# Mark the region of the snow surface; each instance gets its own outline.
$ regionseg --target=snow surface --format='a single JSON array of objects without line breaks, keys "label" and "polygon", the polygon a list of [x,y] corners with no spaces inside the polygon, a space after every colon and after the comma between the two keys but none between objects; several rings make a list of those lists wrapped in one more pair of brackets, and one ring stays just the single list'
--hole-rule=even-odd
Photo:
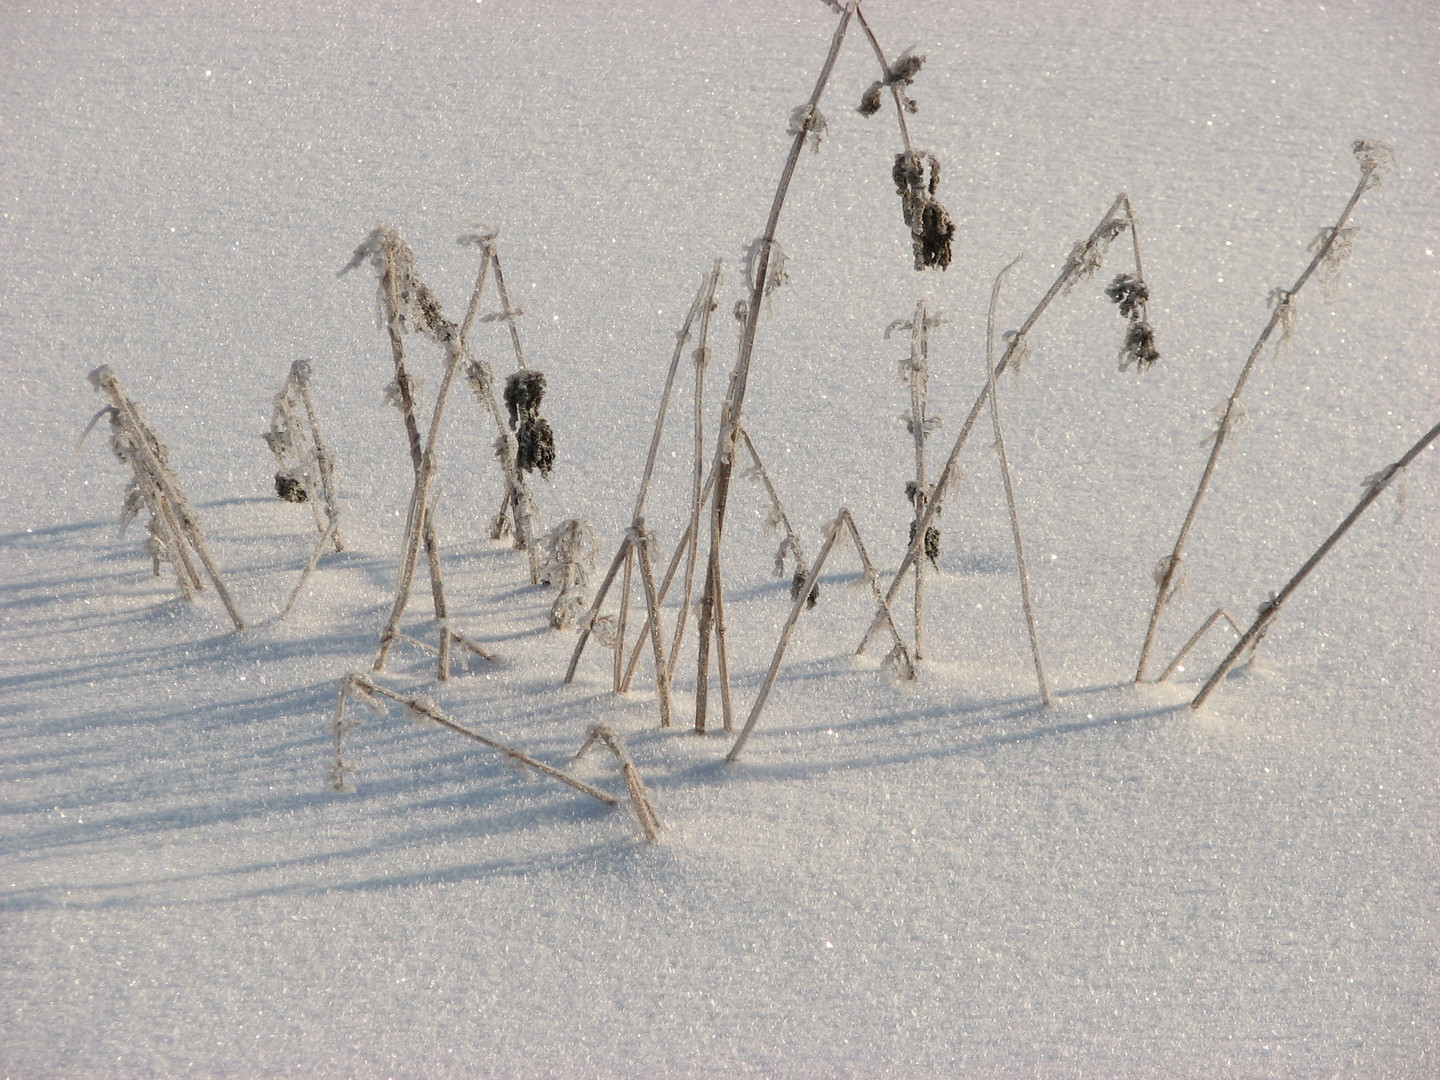
[{"label": "snow surface", "polygon": [[[1131,686],[1158,559],[1169,550],[1207,452],[1203,443],[1280,286],[1291,284],[1356,183],[1354,138],[1391,143],[1399,167],[1359,203],[1354,253],[1331,287],[1307,286],[1292,343],[1263,357],[1190,546],[1189,590],[1168,612],[1156,654],[1167,659],[1216,605],[1247,621],[1354,505],[1363,482],[1436,423],[1440,218],[1440,22],[1433,2],[870,3],[885,48],[926,53],[911,130],[946,165],[940,193],[960,229],[950,271],[916,275],[890,176],[895,118],[853,112],[876,62],[854,30],[823,102],[830,135],[801,165],[780,228],[791,275],[760,327],[747,421],[811,550],[839,506],[850,505],[881,565],[898,566],[907,525],[904,340],[882,332],[923,297],[949,319],[932,337],[932,407],[951,422],[932,445],[941,455],[981,385],[986,301],[995,272],[1024,252],[1001,298],[1001,328],[1017,325],[1120,189],[1135,199],[1162,361],[1146,375],[1116,370],[1122,323],[1100,289],[1129,263],[1119,243],[1100,275],[1055,303],[1002,403],[1056,704],[1038,704],[989,428],[967,448],[932,592],[931,659],[912,687],[851,653],[872,610],[848,553],[830,566],[743,760],[723,765],[729,739],[687,734],[695,662],[681,660],[675,731],[660,731],[647,660],[630,695],[612,695],[603,652],[588,651],[575,686],[560,686],[573,635],[546,628],[551,591],[528,586],[523,556],[484,537],[501,495],[487,420],[464,393],[447,422],[440,526],[455,622],[500,657],[441,687],[420,653],[397,652],[386,685],[431,695],[457,720],[562,765],[596,720],[622,731],[667,827],[647,846],[629,818],[393,710],[350,736],[358,792],[326,787],[337,678],[368,663],[391,599],[410,470],[397,413],[379,403],[390,365],[369,276],[334,274],[379,220],[400,228],[451,315],[464,310],[476,253],[453,242],[473,219],[496,225],[531,364],[547,373],[561,463],[539,493],[547,526],[578,514],[595,524],[606,560],[626,525],[676,328],[714,257],[727,266],[706,401],[717,402],[734,352],[743,249],[760,232],[788,145],[786,118],[810,91],[837,17],[817,2],[121,3],[6,4],[0,16],[0,392],[0,732],[0,1073],[7,1077],[282,1076],[1422,1077],[1437,1066],[1437,452],[1429,450],[1357,526],[1285,609],[1258,655],[1195,714],[1185,704],[1229,643],[1210,639],[1172,686]],[[235,634],[212,593],[187,606],[115,523],[125,477],[98,435],[69,452],[99,401],[84,375],[107,362],[159,430],[251,629]],[[309,510],[276,501],[262,431],[291,361],[308,357],[340,471],[349,551],[325,558],[292,617],[276,618],[314,540]],[[757,484],[737,485],[727,555],[736,708],[748,710],[788,608]],[[689,390],[680,390],[649,519],[667,552],[684,515]],[[576,773],[619,793],[614,761],[592,752]],[[510,346],[494,322],[476,343],[504,371]],[[416,340],[410,349],[433,394],[439,351]],[[423,590],[406,626],[427,634]]]}]

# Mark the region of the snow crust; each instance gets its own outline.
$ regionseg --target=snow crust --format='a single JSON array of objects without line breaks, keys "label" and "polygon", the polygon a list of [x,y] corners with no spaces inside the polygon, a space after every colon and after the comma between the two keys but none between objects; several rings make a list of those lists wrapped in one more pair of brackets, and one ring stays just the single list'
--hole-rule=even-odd
[{"label": "snow crust", "polygon": [[[606,653],[589,650],[573,687],[560,684],[574,639],[545,625],[552,591],[528,585],[524,556],[485,536],[502,494],[488,419],[463,392],[446,422],[439,524],[455,624],[500,656],[443,686],[422,654],[399,651],[386,679],[488,735],[562,767],[597,721],[622,733],[666,826],[652,847],[629,818],[393,709],[348,737],[358,791],[327,789],[337,679],[368,664],[391,601],[411,474],[370,277],[334,275],[377,221],[398,227],[452,318],[464,314],[476,253],[453,242],[476,220],[495,225],[530,364],[546,373],[560,463],[538,493],[546,526],[584,516],[608,560],[627,523],[676,329],[713,258],[726,260],[706,402],[717,403],[734,356],[744,248],[760,234],[788,144],[787,119],[810,92],[837,16],[814,2],[217,4],[9,4],[0,18],[0,791],[0,1072],[7,1076],[1421,1077],[1437,1071],[1438,458],[1421,456],[1288,605],[1258,653],[1196,714],[1186,703],[1230,643],[1209,638],[1171,684],[1131,685],[1154,586],[1204,462],[1213,421],[1265,319],[1270,289],[1290,286],[1357,181],[1353,139],[1390,143],[1399,166],[1357,206],[1355,250],[1334,283],[1307,285],[1291,342],[1263,356],[1190,545],[1189,585],[1161,626],[1162,665],[1218,605],[1246,624],[1357,501],[1362,484],[1440,419],[1435,343],[1440,282],[1440,31],[1429,3],[869,3],[866,10],[886,51],[925,53],[911,132],[945,164],[940,194],[959,226],[950,270],[917,275],[890,174],[899,143],[893,116],[853,111],[878,69],[855,29],[822,102],[829,135],[801,165],[779,229],[790,276],[761,322],[746,418],[811,553],[839,507],[852,507],[873,557],[893,573],[907,537],[904,336],[882,336],[922,298],[947,318],[930,339],[938,462],[982,385],[985,311],[994,274],[1019,253],[998,311],[1002,329],[1017,326],[1119,190],[1135,201],[1161,361],[1144,375],[1116,370],[1123,324],[1101,290],[1128,263],[1123,244],[1039,323],[1022,373],[1000,387],[1055,706],[1038,703],[989,427],[967,447],[931,587],[930,658],[911,686],[853,650],[873,611],[850,553],[828,566],[745,757],[727,767],[728,737],[693,737],[694,644],[678,667],[676,730],[661,732],[647,659],[630,695],[611,694]],[[115,522],[125,478],[99,435],[69,450],[100,401],[84,376],[108,363],[160,432],[251,630],[236,634],[211,593],[187,605]],[[315,539],[309,509],[276,500],[263,432],[290,363],[306,357],[338,464],[348,551],[323,559],[290,619],[277,618]],[[736,706],[744,720],[789,607],[758,484],[737,483],[726,551]],[[684,524],[690,396],[680,389],[647,519],[667,555]],[[613,758],[592,751],[575,774],[622,794]],[[483,324],[476,346],[508,371],[509,342],[501,323]],[[441,354],[415,338],[410,352],[432,395]],[[423,587],[406,627],[426,629]]]}]

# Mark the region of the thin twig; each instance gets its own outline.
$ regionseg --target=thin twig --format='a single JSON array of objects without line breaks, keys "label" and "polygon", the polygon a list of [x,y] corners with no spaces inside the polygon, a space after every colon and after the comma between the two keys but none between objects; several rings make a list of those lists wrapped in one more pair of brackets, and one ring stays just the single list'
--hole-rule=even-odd
[{"label": "thin twig", "polygon": [[993,284],[987,320],[986,361],[990,408],[995,439],[995,447],[1001,470],[1017,559],[1022,600],[1037,679],[1042,700],[1046,706],[1052,704],[1045,671],[1033,605],[1012,477],[1004,444],[996,384],[996,370],[994,360],[995,312],[1002,283],[1007,273],[1020,261],[1018,257],[999,272]]},{"label": "thin twig", "polygon": [[1395,463],[1367,480],[1365,493],[1353,509],[1279,592],[1261,606],[1254,622],[1212,674],[1191,703],[1191,709],[1198,709],[1244,653],[1263,637],[1284,603],[1339,540],[1388,486],[1397,474],[1401,472],[1427,447],[1440,436],[1440,424],[1436,424]]},{"label": "thin twig", "polygon": [[1360,179],[1336,222],[1308,265],[1289,290],[1280,294],[1270,317],[1245,362],[1211,441],[1211,449],[1198,485],[1171,553],[1161,561],[1156,570],[1157,589],[1134,679],[1137,684],[1143,681],[1162,613],[1177,590],[1172,588],[1182,564],[1186,544],[1225,444],[1236,421],[1242,412],[1240,398],[1262,352],[1273,331],[1284,322],[1291,310],[1295,297],[1328,255],[1363,193],[1370,186],[1378,165],[1373,161],[1362,164]]}]

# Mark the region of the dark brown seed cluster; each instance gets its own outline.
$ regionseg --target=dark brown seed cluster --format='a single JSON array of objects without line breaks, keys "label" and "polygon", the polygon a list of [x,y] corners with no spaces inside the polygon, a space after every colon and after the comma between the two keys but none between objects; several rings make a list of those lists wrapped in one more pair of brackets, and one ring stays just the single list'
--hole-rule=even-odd
[{"label": "dark brown seed cluster", "polygon": [[916,152],[897,154],[891,175],[902,201],[902,213],[905,223],[911,230],[915,269],[936,268],[947,269],[952,260],[952,246],[956,227],[948,212],[935,196],[940,178],[940,163],[932,153]]},{"label": "dark brown seed cluster", "polygon": [[282,472],[275,474],[274,481],[277,496],[283,500],[292,503],[302,503],[307,501],[308,494],[302,481],[294,476]]},{"label": "dark brown seed cluster", "polygon": [[1133,363],[1139,371],[1148,370],[1160,357],[1154,338],[1154,332],[1147,319],[1148,286],[1137,276],[1119,274],[1105,291],[1105,295],[1119,307],[1120,312],[1129,322],[1120,353],[1122,371]]},{"label": "dark brown seed cluster", "polygon": [[[808,570],[798,563],[791,580],[790,594],[792,602],[800,597],[805,581],[808,576]],[[806,601],[807,610],[814,608],[818,602],[820,592],[818,582],[812,589]]]},{"label": "dark brown seed cluster", "polygon": [[538,371],[522,370],[507,378],[503,394],[511,428],[517,433],[517,466],[525,472],[539,471],[543,477],[548,477],[555,461],[554,431],[538,412],[546,387],[545,376]]}]

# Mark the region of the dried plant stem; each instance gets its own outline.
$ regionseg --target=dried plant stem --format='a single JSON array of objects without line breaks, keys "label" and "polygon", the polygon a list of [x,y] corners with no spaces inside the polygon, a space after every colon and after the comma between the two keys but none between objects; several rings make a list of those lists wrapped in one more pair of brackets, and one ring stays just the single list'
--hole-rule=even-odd
[{"label": "dried plant stem", "polygon": [[497,291],[502,307],[502,313],[507,325],[515,354],[517,369],[526,371],[527,367],[518,331],[517,318],[522,312],[512,306],[505,283],[498,253],[494,248],[493,241],[499,234],[495,233],[490,236],[486,244],[491,252],[491,258],[495,274]]},{"label": "dried plant stem", "polygon": [[628,533],[622,547],[625,552],[616,629],[616,638],[613,651],[613,692],[618,693],[622,692],[624,651],[627,638],[628,616],[633,577],[634,559],[635,549],[632,535]]},{"label": "dried plant stem", "polygon": [[1211,614],[1185,644],[1155,682],[1164,682],[1178,669],[1192,649],[1199,643],[1210,629],[1214,625],[1222,618],[1228,623],[1238,637],[1244,633],[1224,608],[1219,608]]},{"label": "dried plant stem", "polygon": [[184,595],[189,599],[193,592],[203,590],[203,583],[186,550],[187,543],[199,559],[237,630],[245,630],[246,626],[209,552],[196,515],[166,462],[159,440],[134,404],[124,393],[113,371],[105,364],[90,373],[89,380],[109,401],[112,421],[119,429],[118,436],[132,452],[125,459],[131,466],[134,481],[140,489],[146,505],[162,531]]},{"label": "dried plant stem", "polygon": [[630,555],[630,546],[628,542],[622,542],[581,624],[580,633],[563,682],[567,685],[573,682],[581,655],[598,619],[601,607],[616,576]]},{"label": "dried plant stem", "polygon": [[[437,554],[430,562],[432,575],[437,583],[439,570],[438,543],[434,539],[432,504],[434,478],[438,469],[438,450],[444,412],[455,377],[468,351],[467,340],[492,262],[492,248],[485,246],[466,318],[461,328],[449,340],[446,367],[431,415],[430,426],[413,487],[398,578],[396,595],[388,622],[382,634],[372,669],[381,672],[408,604],[423,535],[428,550],[434,542]],[[449,633],[442,630],[440,642],[438,677],[442,682],[449,678]],[[436,618],[443,624],[446,619],[442,593],[436,592]]]},{"label": "dried plant stem", "polygon": [[586,740],[573,759],[578,761],[597,741],[605,746],[615,757],[619,763],[633,810],[647,841],[653,843],[658,841],[661,827],[660,819],[636,766],[617,734],[608,725],[596,724],[589,729]]},{"label": "dried plant stem", "polygon": [[[654,664],[662,728],[669,728],[672,724],[669,666],[666,660],[659,615],[660,607],[654,577],[650,548],[650,537],[645,531],[643,518],[637,520],[635,529],[640,571],[647,604],[647,623],[654,656]],[[624,650],[617,650],[618,658]]]},{"label": "dried plant stem", "polygon": [[843,508],[827,529],[823,544],[783,627],[768,671],[744,727],[725,759],[729,763],[735,762],[756,725],[778,675],[785,651],[801,613],[806,607],[806,599],[816,584],[820,573],[842,531],[851,537],[880,607],[880,618],[890,629],[897,659],[902,665],[902,676],[908,679],[914,677],[915,670],[911,656],[896,625],[888,604],[880,593],[878,579],[849,508]]},{"label": "dried plant stem", "polygon": [[[911,156],[914,152],[905,115],[906,109],[901,93],[902,85],[891,81],[889,87],[895,108],[897,120],[906,156]],[[855,15],[874,52],[882,71],[882,76],[887,82],[891,71],[891,66],[860,5],[855,6]]]},{"label": "dried plant stem", "polygon": [[1295,297],[1328,255],[1364,191],[1371,185],[1377,166],[1370,162],[1362,166],[1360,179],[1339,217],[1310,262],[1289,290],[1280,295],[1270,317],[1245,362],[1211,441],[1211,449],[1195,493],[1171,553],[1156,567],[1157,590],[1134,679],[1137,684],[1143,681],[1162,613],[1176,592],[1177,576],[1182,565],[1185,548],[1201,504],[1208,490],[1222,450],[1237,419],[1242,414],[1241,395],[1269,338],[1291,311]]},{"label": "dried plant stem", "polygon": [[337,711],[336,730],[336,746],[338,759],[341,738],[344,694],[348,691],[358,691],[369,699],[387,699],[402,705],[415,717],[443,727],[499,753],[518,765],[533,769],[610,806],[617,805],[616,800],[606,793],[521,751],[486,737],[453,721],[428,699],[420,697],[408,697],[380,685],[363,673],[351,673],[341,679],[341,704]]},{"label": "dried plant stem", "polygon": [[734,430],[739,427],[759,320],[761,316],[781,212],[801,154],[856,7],[855,3],[847,4],[832,37],[830,47],[803,114],[806,119],[797,126],[760,242],[753,270],[752,286],[731,387],[722,416],[719,445],[717,482],[712,496],[711,548],[702,603],[700,660],[697,678],[696,732],[704,732],[709,633],[713,630],[722,636],[717,643],[722,656],[720,667],[722,705],[729,698],[728,667],[723,658],[724,651],[723,582],[720,554],[724,531],[724,521],[733,472]]},{"label": "dried plant stem", "polygon": [[[676,345],[668,371],[632,516],[632,524],[621,544],[621,551],[627,551],[633,546],[636,527],[643,531],[643,515],[680,362],[697,316],[700,321],[699,344],[695,351],[697,418],[702,389],[710,317],[715,307],[714,296],[721,277],[722,263],[718,258],[698,289],[676,339]],[[628,692],[636,661],[644,639],[658,625],[650,611],[635,651],[628,665],[622,665],[626,636],[623,625],[617,639],[614,661],[614,688],[616,692]],[[612,579],[608,576],[592,605],[592,613],[581,631],[565,680],[571,682],[580,657],[588,641],[589,632]],[[675,558],[672,562],[659,596],[661,602],[674,573]],[[667,684],[673,679],[673,660],[664,673]],[[695,469],[697,478],[703,466],[698,449]],[[629,594],[629,563],[627,555],[625,595]],[[672,650],[678,649],[679,629]],[[661,696],[668,708],[668,692]],[[662,722],[664,726],[670,726],[668,714]],[[652,611],[658,614],[659,606],[652,605]],[[692,504],[692,521],[696,515]],[[681,554],[677,546],[676,558]]]},{"label": "dried plant stem", "polygon": [[315,568],[327,544],[333,541],[338,544],[338,534],[339,516],[337,513],[331,520],[328,528],[313,549],[298,581],[289,597],[280,617],[282,619],[288,616],[300,595],[306,581]]},{"label": "dried plant stem", "polygon": [[743,426],[737,430],[739,438],[751,460],[756,475],[761,481],[770,502],[772,511],[785,534],[787,543],[798,565],[804,572],[808,572],[799,535],[792,525],[778,491],[753,440],[748,431]]},{"label": "dried plant stem", "polygon": [[1418,440],[1396,463],[1367,479],[1365,493],[1353,509],[1279,592],[1262,605],[1254,622],[1212,674],[1191,703],[1191,709],[1198,709],[1240,658],[1264,636],[1283,604],[1371,504],[1377,500],[1397,474],[1401,472],[1440,435],[1439,423]]},{"label": "dried plant stem", "polygon": [[[911,394],[911,422],[915,453],[915,474],[914,519],[918,524],[930,495],[926,470],[926,416],[928,381],[928,327],[926,307],[923,298],[917,304],[912,327],[909,379]],[[925,657],[927,650],[925,615],[925,579],[927,575],[927,559],[921,558],[915,564],[914,601],[914,653],[917,661]],[[897,96],[899,89],[892,87]],[[877,42],[876,51],[880,56]]]},{"label": "dried plant stem", "polygon": [[997,455],[1000,465],[1017,559],[1022,600],[1040,695],[1045,706],[1052,704],[1035,617],[1012,477],[1004,444],[996,383],[996,369],[994,360],[995,312],[1004,276],[1020,261],[1018,257],[998,273],[993,285],[987,321],[986,362],[990,408]]},{"label": "dried plant stem", "polygon": [[[632,522],[642,517],[651,482],[678,369],[697,316],[702,317],[702,326],[708,330],[709,316],[715,307],[714,295],[719,283],[721,274],[721,262],[718,258],[702,283],[693,300],[681,329],[676,336],[676,343],[657,413],[640,486],[632,516]],[[706,348],[703,335],[700,348]]]},{"label": "dried plant stem", "polygon": [[334,459],[322,436],[317,412],[310,389],[310,369],[308,364],[298,360],[292,366],[291,375],[304,408],[311,438],[313,442],[327,518],[325,529],[329,534],[335,551],[342,552],[345,548],[343,538],[338,529],[336,520],[339,514],[338,490],[334,478]]},{"label": "dried plant stem", "polygon": [[[893,603],[911,567],[923,557],[924,539],[952,486],[960,455],[990,395],[991,381],[987,376],[985,384],[961,427],[950,453],[933,486],[930,500],[916,526],[916,534],[885,593],[887,602]],[[1011,336],[1006,348],[995,368],[996,377],[1003,373],[1016,358],[1023,355],[1027,336],[1050,305],[1080,269],[1073,251],[1058,276],[1018,330]],[[1087,239],[1076,247],[1076,252],[1093,247],[1111,225],[1116,212],[1127,206],[1129,197],[1122,193],[1117,196]],[[860,643],[857,654],[863,653],[873,632],[873,626]]]},{"label": "dried plant stem", "polygon": [[[384,243],[381,293],[385,307],[387,331],[391,346],[396,385],[414,472],[418,475],[422,470],[423,450],[416,412],[413,387],[405,361],[403,338],[403,325],[398,296],[399,285],[394,241]],[[425,521],[423,536],[430,578],[434,614],[437,619],[444,619],[447,615],[438,542],[432,522]]]}]

